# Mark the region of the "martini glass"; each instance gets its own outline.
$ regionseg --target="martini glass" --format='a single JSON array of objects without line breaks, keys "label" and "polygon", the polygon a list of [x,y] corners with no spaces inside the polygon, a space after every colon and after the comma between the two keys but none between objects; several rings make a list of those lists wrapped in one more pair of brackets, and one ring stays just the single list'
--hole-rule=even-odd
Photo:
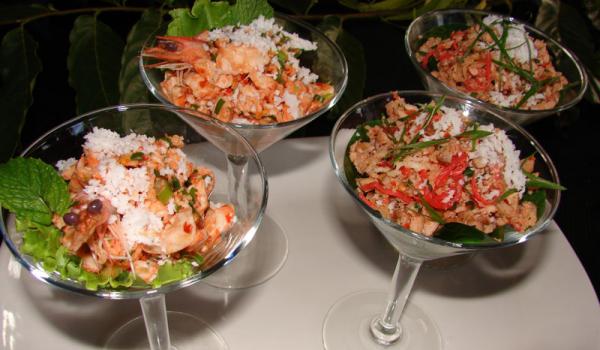
[{"label": "martini glass", "polygon": [[[347,85],[348,67],[344,55],[338,46],[320,31],[308,24],[277,13],[275,22],[286,31],[298,34],[301,38],[317,42],[317,50],[304,52],[299,58],[301,66],[306,67],[319,76],[319,81],[331,84],[334,89],[334,96],[318,110],[301,118],[287,122],[265,125],[256,125],[232,123],[227,123],[246,138],[258,153],[263,151],[272,145],[331,109],[340,99]],[[257,232],[257,236],[249,246],[234,263],[209,278],[205,282],[220,288],[244,288],[254,286],[265,282],[275,275],[283,266],[286,260],[288,251],[288,243],[283,228],[272,218],[268,214]],[[172,105],[161,89],[160,84],[164,78],[164,72],[159,69],[146,69],[149,64],[156,63],[155,59],[140,55],[140,70],[142,77],[148,88],[159,101],[168,105]],[[234,174],[243,173],[246,160],[243,156],[230,159],[230,173]],[[156,40],[152,39],[145,44],[143,49],[155,46]],[[235,187],[235,180],[231,182]]]},{"label": "martini glass", "polygon": [[[418,272],[424,261],[485,250],[511,246],[525,242],[544,229],[553,217],[560,201],[560,190],[548,190],[546,206],[537,223],[525,232],[506,232],[503,242],[479,244],[454,243],[434,237],[428,237],[405,228],[386,219],[359,199],[355,190],[349,182],[344,171],[347,159],[346,154],[349,141],[359,125],[380,118],[387,102],[392,101],[392,93],[384,93],[361,101],[344,113],[334,126],[330,141],[330,155],[335,172],[343,186],[384,236],[399,252],[399,257],[388,292],[370,291],[354,293],[340,300],[331,307],[324,322],[323,339],[326,350],[379,349],[423,349],[434,350],[442,348],[442,336],[434,321],[420,308],[409,301],[409,295]],[[505,131],[522,155],[536,154],[537,162],[535,171],[539,171],[542,177],[558,183],[558,174],[548,155],[534,138],[520,126],[492,112],[481,104],[460,98],[447,96],[443,105],[456,109],[466,117],[483,125],[491,123]],[[439,100],[443,95],[421,91],[402,91],[398,94],[411,104],[428,103],[433,99]]]},{"label": "martini glass", "polygon": [[[73,292],[108,299],[139,299],[143,315],[125,324],[109,337],[105,347],[109,349],[142,349],[163,350],[176,348],[180,350],[196,348],[200,345],[212,349],[228,349],[225,341],[205,323],[194,316],[182,313],[166,313],[165,293],[192,285],[231,262],[252,239],[263,216],[267,200],[267,184],[262,163],[249,143],[229,126],[197,113],[160,105],[121,105],[107,108],[88,113],[71,120],[51,130],[36,141],[23,152],[22,156],[39,158],[49,164],[54,164],[59,160],[81,156],[85,135],[95,127],[110,129],[123,136],[132,132],[157,137],[168,135],[183,135],[186,145],[183,150],[192,162],[209,168],[215,172],[216,184],[211,197],[211,201],[232,203],[235,207],[237,220],[231,230],[223,234],[219,243],[204,256],[204,262],[195,268],[190,277],[162,285],[158,288],[146,287],[134,287],[122,289],[106,289],[90,290],[78,281],[64,278],[55,271],[45,271],[40,262],[21,252],[23,241],[22,233],[16,230],[14,216],[3,209],[0,218],[0,224],[6,243],[17,260],[38,279],[46,283]],[[227,169],[227,155],[246,157],[245,180],[239,184],[235,193],[229,192]],[[169,326],[174,333],[169,334]]]},{"label": "martini glass", "polygon": [[[405,37],[405,47],[408,55],[423,83],[427,89],[436,92],[455,95],[467,99],[477,100],[489,109],[519,124],[524,125],[555,114],[575,106],[583,97],[588,84],[588,78],[584,66],[572,51],[542,31],[526,23],[509,16],[484,11],[464,9],[450,9],[446,10],[430,11],[416,18],[407,29]],[[504,107],[477,99],[467,93],[458,90],[441,81],[435,77],[419,63],[416,57],[416,53],[423,41],[420,39],[431,31],[443,26],[471,26],[476,24],[488,15],[494,15],[515,25],[523,25],[527,33],[535,39],[543,40],[547,45],[553,63],[558,71],[562,73],[567,79],[570,87],[560,92],[561,96],[556,106],[548,109],[534,110],[527,110]]]}]

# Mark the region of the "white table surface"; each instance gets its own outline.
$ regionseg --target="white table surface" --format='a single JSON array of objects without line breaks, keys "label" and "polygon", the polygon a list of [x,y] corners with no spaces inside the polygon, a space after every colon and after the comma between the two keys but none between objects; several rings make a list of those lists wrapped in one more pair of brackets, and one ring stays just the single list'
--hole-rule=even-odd
[{"label": "white table surface", "polygon": [[[231,349],[292,350],[322,349],[322,325],[327,311],[339,299],[353,292],[368,289],[386,290],[398,256],[337,181],[329,161],[327,137],[283,140],[260,155],[269,174],[270,194],[267,215],[284,228],[289,242],[289,256],[281,271],[265,284],[244,290],[221,290],[202,283],[167,295],[167,309],[190,313],[202,318],[223,336]],[[442,334],[444,349],[545,349],[600,349],[600,306],[587,275],[559,228],[553,222],[546,231],[521,246],[478,254],[447,265],[427,263],[419,274],[410,300],[435,320]],[[138,301],[109,301],[67,293],[37,281],[14,261],[3,243],[0,253],[0,349],[99,349],[110,333],[128,320],[141,314]]]}]

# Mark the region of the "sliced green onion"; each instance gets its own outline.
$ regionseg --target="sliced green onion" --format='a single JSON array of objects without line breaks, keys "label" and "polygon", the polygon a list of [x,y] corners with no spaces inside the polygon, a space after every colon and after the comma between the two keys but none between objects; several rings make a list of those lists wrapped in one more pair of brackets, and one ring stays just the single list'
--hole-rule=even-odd
[{"label": "sliced green onion", "polygon": [[219,98],[219,100],[218,100],[215,108],[214,113],[218,115],[220,112],[225,102],[223,99]]},{"label": "sliced green onion", "polygon": [[134,152],[136,153],[132,153],[130,157],[131,160],[143,160],[144,158],[144,153],[142,152]]}]

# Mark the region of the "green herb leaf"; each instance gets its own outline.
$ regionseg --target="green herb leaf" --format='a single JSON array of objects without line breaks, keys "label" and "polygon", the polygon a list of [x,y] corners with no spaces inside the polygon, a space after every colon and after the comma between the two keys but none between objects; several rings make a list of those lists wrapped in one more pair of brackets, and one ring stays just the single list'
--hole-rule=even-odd
[{"label": "green herb leaf", "polygon": [[118,81],[121,63],[121,55],[124,45],[121,38],[108,26],[100,21],[94,16],[85,15],[77,18],[74,23],[70,36],[70,47],[67,62],[69,73],[69,83],[74,88],[76,93],[77,113],[79,114],[99,108],[117,104],[119,100],[119,88]]},{"label": "green herb leaf", "polygon": [[144,158],[144,153],[142,152],[134,152],[136,153],[132,153],[130,157],[131,160],[143,160]]},{"label": "green herb leaf", "polygon": [[229,25],[243,25],[248,24],[261,15],[267,18],[273,17],[273,10],[266,0],[238,0],[232,5],[225,1],[196,0],[191,10],[184,8],[175,9],[169,12],[173,20],[168,24],[167,34],[175,36],[193,36],[205,30],[209,30]]},{"label": "green herb leaf", "polygon": [[38,159],[30,158],[15,158],[0,166],[0,204],[20,218],[27,219],[43,225],[50,225],[53,213],[63,215],[69,209],[71,202],[66,182],[62,179],[54,168]]},{"label": "green herb leaf", "polygon": [[475,244],[480,243],[498,243],[495,239],[474,227],[460,223],[451,222],[446,224],[436,233],[436,237],[450,242],[459,243]]},{"label": "green herb leaf", "polygon": [[448,138],[444,138],[442,139],[426,141],[404,145],[399,148],[402,150],[406,150],[421,149],[441,144],[446,143],[450,140]]},{"label": "green herb leaf", "polygon": [[469,177],[473,176],[474,172],[474,170],[472,168],[468,167],[464,169],[463,175],[466,175],[464,176]]},{"label": "green herb leaf", "polygon": [[493,134],[493,132],[481,130],[470,130],[462,133],[456,136],[456,137],[461,138],[466,138],[471,140],[475,140],[483,138]]},{"label": "green herb leaf", "polygon": [[165,181],[163,186],[159,191],[157,194],[157,198],[162,204],[167,205],[170,199],[172,198],[173,194],[173,189],[171,188],[171,184]]},{"label": "green herb leaf", "polygon": [[284,67],[286,62],[287,62],[288,58],[287,54],[283,51],[279,50],[277,52],[277,59],[282,68]]},{"label": "green herb leaf", "polygon": [[219,98],[219,100],[217,102],[214,112],[214,114],[218,115],[220,112],[225,102],[223,99]]},{"label": "green herb leaf", "polygon": [[38,45],[34,40],[22,27],[18,27],[5,34],[0,47],[0,90],[0,110],[2,110],[3,130],[3,135],[0,139],[0,162],[8,160],[14,153],[19,143],[21,133],[25,120],[27,112],[33,101],[33,88],[38,74],[42,69],[41,63],[36,53]]},{"label": "green herb leaf", "polygon": [[518,192],[516,189],[512,188],[510,188],[497,198],[496,201],[497,203],[502,201],[512,194]]},{"label": "green herb leaf", "polygon": [[542,178],[529,172],[523,171],[528,180],[526,186],[529,188],[551,189],[558,190],[566,190],[566,188],[561,185]]},{"label": "green herb leaf", "polygon": [[529,193],[525,193],[523,196],[522,201],[528,201],[532,203],[536,206],[536,212],[538,221],[543,215],[545,210],[546,202],[546,194],[545,190],[539,190]]},{"label": "green herb leaf", "polygon": [[427,67],[428,71],[432,72],[438,70],[438,63],[437,59],[433,56],[430,56],[427,63]]},{"label": "green herb leaf", "polygon": [[421,203],[425,208],[429,214],[430,218],[435,221],[441,224],[445,224],[445,221],[440,213],[439,213],[433,208],[430,205],[419,192],[419,197],[421,201]]}]

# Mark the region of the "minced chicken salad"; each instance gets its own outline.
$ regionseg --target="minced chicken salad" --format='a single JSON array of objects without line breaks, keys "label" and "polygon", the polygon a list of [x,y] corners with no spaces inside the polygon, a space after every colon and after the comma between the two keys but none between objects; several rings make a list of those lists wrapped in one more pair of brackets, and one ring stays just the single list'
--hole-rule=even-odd
[{"label": "minced chicken salad", "polygon": [[471,121],[458,110],[443,105],[443,101],[434,101],[421,106],[409,104],[395,93],[393,98],[386,106],[385,116],[360,127],[349,144],[348,157],[355,172],[356,191],[360,199],[387,219],[412,231],[432,237],[444,223],[459,223],[474,227],[487,234],[507,225],[521,232],[537,223],[537,209],[535,203],[522,199],[531,191],[528,187],[528,177],[533,176],[534,156],[520,160],[520,154],[505,132],[491,124],[480,125]]},{"label": "minced chicken salad", "polygon": [[[210,169],[192,164],[182,150],[184,143],[182,137],[175,135],[157,138],[132,133],[123,137],[113,131],[95,127],[85,138],[82,157],[62,160],[56,164],[60,174],[67,182],[72,205],[64,215],[53,214],[52,224],[61,231],[60,242],[67,252],[79,258],[79,267],[87,272],[110,278],[125,272],[134,280],[141,280],[148,284],[164,283],[165,276],[169,274],[184,278],[190,273],[176,264],[181,261],[189,262],[194,266],[198,266],[204,254],[220,240],[222,233],[230,229],[236,220],[234,207],[230,204],[210,202],[209,197],[215,185],[215,175]],[[157,276],[162,273],[163,280],[157,282]]]},{"label": "minced chicken salad", "polygon": [[192,108],[226,122],[242,124],[269,124],[291,121],[305,116],[319,109],[333,97],[335,89],[329,84],[317,81],[318,76],[300,65],[299,57],[302,52],[316,50],[316,43],[300,38],[297,34],[284,31],[273,18],[267,19],[261,16],[248,25],[230,26],[202,32],[193,37],[157,36],[157,46],[145,49],[143,55],[164,61],[146,67],[166,68],[164,79],[161,83],[162,91],[169,101],[178,106]]},{"label": "minced chicken salad", "polygon": [[432,35],[418,48],[416,56],[422,67],[450,87],[458,90],[484,101],[503,107],[528,110],[541,110],[554,108],[559,101],[561,90],[567,86],[567,80],[553,65],[546,43],[542,40],[532,38],[526,31],[522,24],[516,24],[494,15],[489,15],[477,24],[462,30],[455,30],[442,36]]}]

